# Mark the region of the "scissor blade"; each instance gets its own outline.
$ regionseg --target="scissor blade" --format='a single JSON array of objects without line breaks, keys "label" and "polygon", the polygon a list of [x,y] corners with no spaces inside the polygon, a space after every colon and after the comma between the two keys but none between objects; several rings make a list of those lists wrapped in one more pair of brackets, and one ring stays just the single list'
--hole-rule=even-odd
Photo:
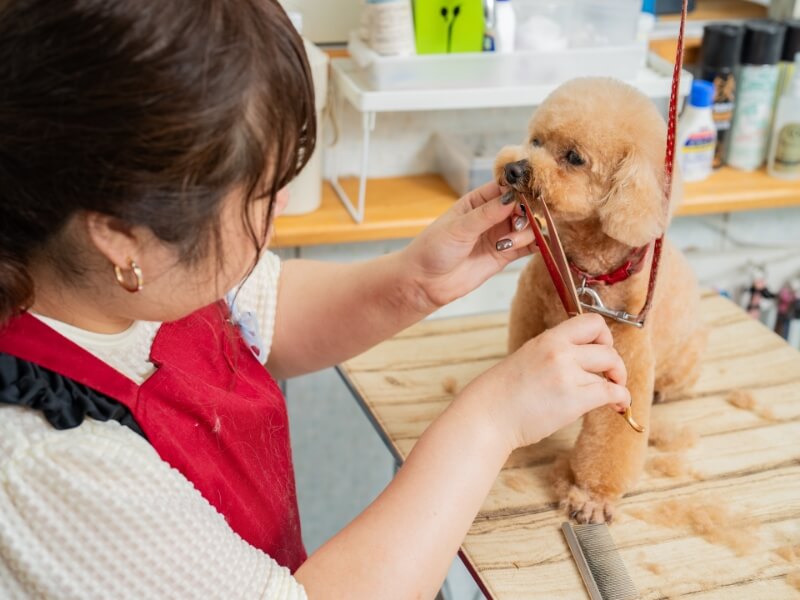
[{"label": "scissor blade", "polygon": [[[520,194],[523,200],[522,205],[534,233],[538,248],[557,293],[566,312],[571,317],[583,312],[572,277],[563,247],[546,203],[542,201],[543,210],[548,231],[548,237],[544,236],[527,198],[524,194]],[[623,416],[631,427],[636,431],[641,433],[645,430],[634,420],[630,406]]]},{"label": "scissor blade", "polygon": [[541,202],[550,241],[550,247],[553,258],[561,274],[567,292],[569,296],[569,300],[570,308],[566,310],[570,316],[582,313],[582,309],[565,252],[561,243],[553,220],[546,202],[542,198]]},{"label": "scissor blade", "polygon": [[[564,272],[557,262],[550,241],[542,232],[527,198],[524,194],[521,194],[526,215],[533,231],[540,254],[544,262],[558,296],[568,316],[574,316],[582,312],[580,304],[577,300],[577,296],[568,269],[565,274],[569,279],[564,279]],[[554,230],[552,226],[547,226]],[[563,257],[563,248],[561,252]]]}]

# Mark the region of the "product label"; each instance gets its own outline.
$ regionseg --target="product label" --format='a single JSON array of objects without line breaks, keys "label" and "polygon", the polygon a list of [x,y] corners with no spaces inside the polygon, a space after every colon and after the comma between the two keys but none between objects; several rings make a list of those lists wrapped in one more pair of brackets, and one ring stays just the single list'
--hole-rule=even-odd
[{"label": "product label", "polygon": [[713,81],[714,89],[714,100],[712,110],[713,118],[718,129],[728,129],[733,116],[733,111],[736,89],[734,76],[726,74],[716,76]]},{"label": "product label", "polygon": [[733,112],[734,102],[721,102],[713,104],[712,109],[712,115],[718,130],[725,130],[730,128]]},{"label": "product label", "polygon": [[685,180],[690,181],[702,179],[708,176],[712,169],[716,139],[716,130],[705,128],[691,133],[681,148],[680,158],[682,171]]},{"label": "product label", "polygon": [[741,69],[733,124],[730,132],[728,164],[737,168],[751,170],[758,168],[765,162],[772,109],[778,74],[777,66],[748,66]]},{"label": "product label", "polygon": [[736,80],[732,74],[722,74],[715,77],[713,81],[715,94],[712,109],[712,115],[717,131],[717,142],[714,154],[714,169],[722,166],[727,148],[728,135],[732,122],[736,90]]},{"label": "product label", "polygon": [[774,170],[789,174],[800,174],[800,123],[789,123],[782,127],[778,135],[774,164]]}]

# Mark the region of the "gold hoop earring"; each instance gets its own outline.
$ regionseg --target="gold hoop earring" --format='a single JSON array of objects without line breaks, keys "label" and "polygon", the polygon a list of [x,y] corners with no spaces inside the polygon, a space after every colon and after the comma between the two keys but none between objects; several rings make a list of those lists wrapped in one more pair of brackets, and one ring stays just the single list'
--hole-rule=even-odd
[{"label": "gold hoop earring", "polygon": [[135,278],[136,282],[134,286],[129,286],[122,270],[119,266],[114,265],[114,271],[117,282],[122,288],[131,293],[139,292],[144,286],[142,271],[136,262],[129,258],[129,267]]}]

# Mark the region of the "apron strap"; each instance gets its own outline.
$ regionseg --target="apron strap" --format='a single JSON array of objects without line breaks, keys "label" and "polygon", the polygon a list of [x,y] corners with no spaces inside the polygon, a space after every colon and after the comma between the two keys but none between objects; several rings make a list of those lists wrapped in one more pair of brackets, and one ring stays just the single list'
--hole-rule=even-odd
[{"label": "apron strap", "polygon": [[26,312],[10,320],[0,332],[0,351],[37,365],[61,375],[122,403],[134,414],[139,389],[137,384],[90,353],[31,315]]},{"label": "apron strap", "polygon": [[75,428],[81,425],[86,417],[102,422],[115,421],[128,428],[146,439],[145,435],[128,408],[123,404],[69,378],[33,363],[6,353],[0,353],[0,403],[28,408],[41,413],[45,420],[56,430],[63,430]]}]

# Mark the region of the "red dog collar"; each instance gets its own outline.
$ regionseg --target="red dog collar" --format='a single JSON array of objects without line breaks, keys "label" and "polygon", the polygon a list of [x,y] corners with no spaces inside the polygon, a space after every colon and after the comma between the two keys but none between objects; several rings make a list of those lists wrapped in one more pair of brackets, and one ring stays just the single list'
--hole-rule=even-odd
[{"label": "red dog collar", "polygon": [[623,264],[612,271],[597,275],[589,274],[578,267],[570,261],[569,265],[576,279],[576,283],[580,285],[590,285],[594,284],[613,285],[623,281],[642,270],[647,253],[653,243],[652,242],[644,246],[635,249],[628,255],[627,259]]}]

